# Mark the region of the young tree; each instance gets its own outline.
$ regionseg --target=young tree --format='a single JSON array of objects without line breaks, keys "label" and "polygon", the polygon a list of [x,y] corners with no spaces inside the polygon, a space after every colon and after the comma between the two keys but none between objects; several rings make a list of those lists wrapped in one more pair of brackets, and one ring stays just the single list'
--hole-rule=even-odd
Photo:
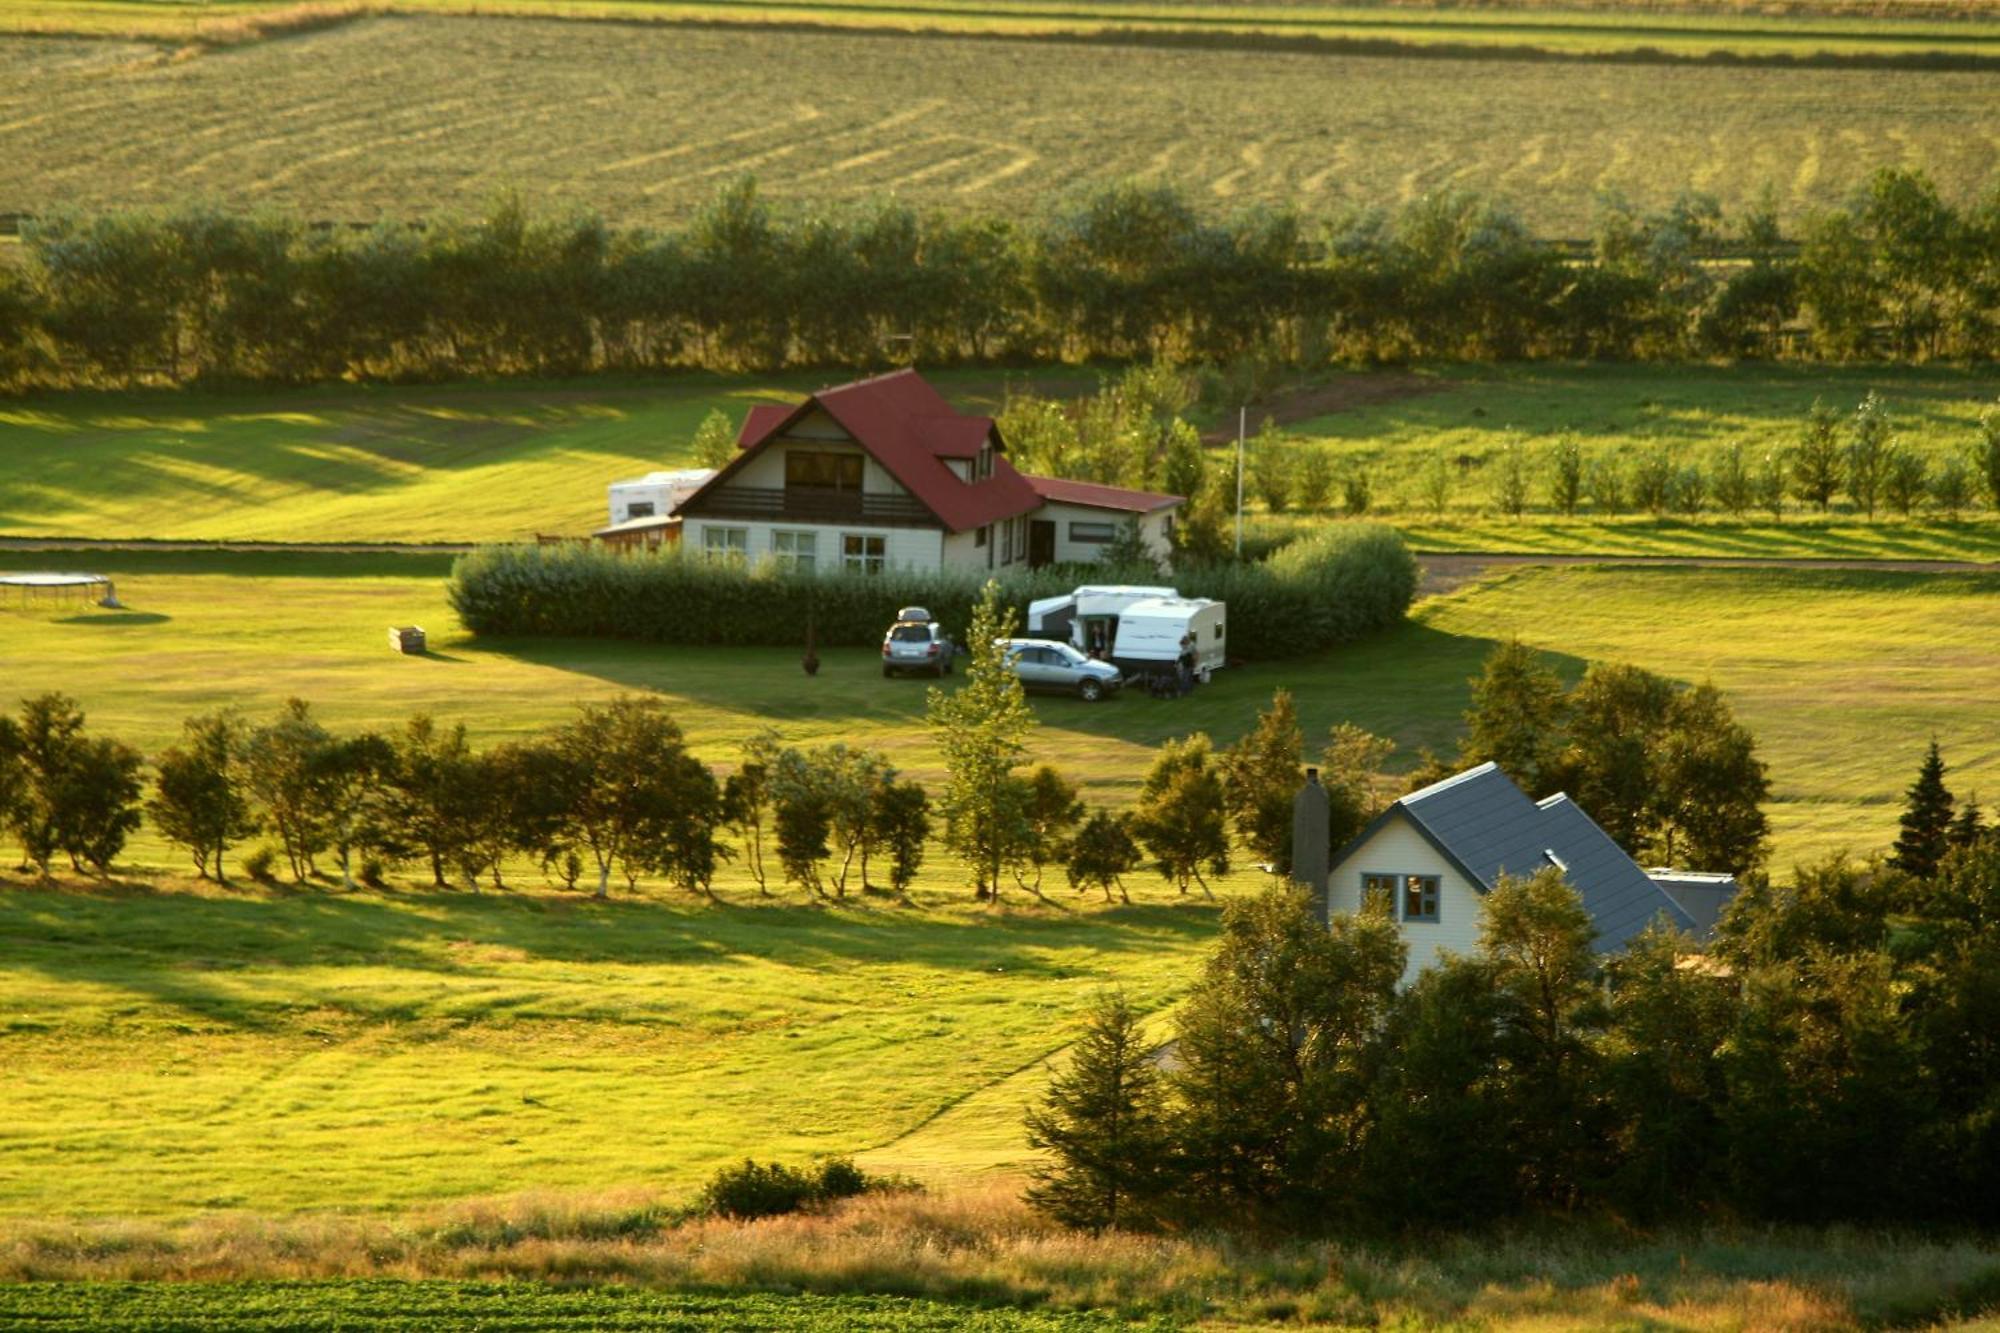
[{"label": "young tree", "polygon": [[1041,1104],[1028,1112],[1025,1121],[1029,1145],[1050,1154],[1052,1160],[1034,1169],[1026,1197],[1031,1206],[1065,1226],[1099,1232],[1108,1229],[1141,1229],[1152,1224],[1165,1191],[1169,1156],[1162,1080],[1143,1035],[1141,1017],[1120,994],[1101,995],[1086,1017],[1082,1036],[1072,1049],[1067,1066],[1055,1074]]},{"label": "young tree", "polygon": [[1800,500],[1811,503],[1824,513],[1842,483],[1844,472],[1838,437],[1840,419],[1834,409],[1815,398],[1808,415],[1800,442],[1791,453],[1792,480],[1794,493]]},{"label": "young tree", "polygon": [[1331,455],[1324,448],[1308,447],[1301,452],[1295,478],[1299,509],[1311,513],[1323,513],[1327,509],[1335,479],[1335,471]]},{"label": "young tree", "polygon": [[1973,503],[1971,475],[1964,460],[1955,456],[1947,456],[1930,479],[1930,500],[1943,513],[1948,522],[1958,522],[1962,512]]},{"label": "young tree", "polygon": [[0,798],[27,863],[46,878],[55,854],[65,853],[76,870],[87,864],[104,870],[140,821],[139,755],[118,741],[85,735],[85,716],[69,697],[54,692],[24,700],[18,724],[0,731]]},{"label": "young tree", "polygon": [[831,814],[818,784],[797,750],[786,750],[772,773],[772,790],[775,835],[780,866],[787,879],[817,899],[827,896],[819,868],[830,852]]},{"label": "young tree", "polygon": [[1332,850],[1338,850],[1354,837],[1389,803],[1380,774],[1396,747],[1394,742],[1345,721],[1332,727],[1320,761],[1322,782],[1329,800],[1329,839]]},{"label": "young tree", "polygon": [[1953,797],[1945,784],[1946,769],[1937,741],[1932,738],[1916,779],[1906,793],[1906,807],[1900,821],[1900,831],[1889,863],[1919,880],[1931,880],[1950,845],[1950,834],[1954,811]]},{"label": "young tree", "polygon": [[1657,516],[1664,515],[1673,504],[1675,482],[1678,472],[1670,452],[1663,445],[1641,453],[1632,472],[1632,495],[1635,506]]},{"label": "young tree", "polygon": [[210,878],[225,883],[224,855],[231,842],[251,834],[256,824],[240,779],[240,756],[244,735],[243,723],[233,714],[225,711],[185,719],[181,744],[169,749],[159,757],[154,794],[145,807],[148,815],[164,839],[191,852],[199,878]]},{"label": "young tree", "polygon": [[1557,440],[1551,448],[1550,459],[1550,495],[1552,506],[1565,517],[1573,517],[1582,498],[1585,474],[1585,466],[1581,446],[1573,436],[1565,435]]},{"label": "young tree", "polygon": [[722,797],[724,820],[737,834],[746,866],[762,894],[768,897],[769,891],[763,856],[763,835],[772,804],[771,777],[778,750],[775,737],[766,731],[747,743],[738,769],[725,780]]},{"label": "young tree", "polygon": [[644,864],[647,848],[657,846],[674,816],[675,788],[659,776],[674,773],[687,757],[682,732],[658,698],[621,696],[606,704],[582,704],[576,717],[553,733],[552,742],[581,777],[568,821],[568,835],[575,844],[588,849],[599,871],[595,897],[606,897],[613,866],[624,868],[630,881],[633,870]]},{"label": "young tree", "polygon": [[1122,877],[1137,868],[1141,859],[1140,849],[1130,833],[1127,819],[1098,809],[1082,825],[1070,843],[1066,874],[1070,886],[1079,893],[1091,887],[1100,888],[1106,902],[1110,902],[1112,889],[1117,888],[1121,900],[1128,905],[1131,901]]},{"label": "young tree", "polygon": [[1025,817],[1026,833],[1022,853],[1034,876],[1031,885],[1016,870],[1016,881],[1040,898],[1044,872],[1047,865],[1063,863],[1067,856],[1069,838],[1083,816],[1084,808],[1077,787],[1052,766],[1044,764],[1036,767],[1025,779],[1021,801]]},{"label": "young tree", "polygon": [[1962,802],[1952,822],[1948,836],[1949,845],[1954,849],[1970,847],[1980,842],[1986,830],[1984,819],[1976,793],[1972,793]]},{"label": "young tree", "polygon": [[1766,854],[1767,821],[1761,807],[1770,792],[1766,766],[1757,758],[1754,737],[1735,720],[1726,702],[1713,686],[1705,683],[1677,696],[1661,749],[1658,781],[1664,860],[1697,870],[1725,872],[1740,876],[1761,865]]},{"label": "young tree", "polygon": [[[323,816],[326,837],[339,862],[344,890],[354,890],[353,858],[356,851],[377,853],[390,860],[399,859],[406,850],[397,833],[388,784],[397,760],[396,747],[386,738],[371,731],[334,741],[318,753],[314,786]],[[538,805],[562,800],[563,788],[545,771],[532,786]],[[516,835],[526,839],[537,826],[538,816],[517,811],[517,816],[527,821],[527,829],[516,829]]]},{"label": "young tree", "polygon": [[1425,464],[1420,481],[1421,495],[1433,518],[1441,520],[1445,514],[1451,498],[1452,480],[1449,462],[1443,450],[1435,450]]},{"label": "young tree", "polygon": [[0,715],[0,830],[13,830],[24,809],[26,778],[22,756],[22,736],[19,728],[11,717]]},{"label": "young tree", "polygon": [[1626,465],[1618,454],[1604,454],[1593,461],[1588,472],[1588,490],[1593,509],[1599,514],[1615,517],[1624,512],[1627,502]]},{"label": "young tree", "polygon": [[[388,811],[401,842],[429,862],[435,888],[448,888],[447,870],[464,868],[467,848],[476,820],[475,763],[462,722],[441,728],[428,713],[413,714],[393,743],[395,760],[387,776]],[[325,846],[322,826],[313,826],[321,847]]]},{"label": "young tree", "polygon": [[1285,512],[1291,502],[1294,475],[1293,442],[1267,417],[1256,436],[1247,444],[1249,485],[1274,515]]},{"label": "young tree", "polygon": [[1520,1167],[1519,1181],[1531,1201],[1562,1207],[1574,1206],[1592,1172],[1602,1135],[1594,1039],[1603,1022],[1596,959],[1591,944],[1597,929],[1580,898],[1557,867],[1547,867],[1528,878],[1502,875],[1482,903],[1480,955],[1490,968],[1499,1002],[1501,1073],[1512,1112],[1513,1154]]},{"label": "young tree", "polygon": [[1707,478],[1697,465],[1690,464],[1676,469],[1669,485],[1668,494],[1669,507],[1676,513],[1688,518],[1698,517],[1706,502],[1708,490]]},{"label": "young tree", "polygon": [[697,429],[692,442],[692,452],[699,468],[719,469],[728,464],[737,453],[736,430],[727,414],[719,409],[713,409],[705,416]]},{"label": "young tree", "polygon": [[1891,429],[1886,407],[1871,390],[1857,407],[1850,424],[1851,437],[1846,456],[1846,485],[1850,500],[1872,520],[1882,491],[1892,448]]},{"label": "young tree", "polygon": [[714,901],[713,878],[719,865],[730,854],[717,837],[722,824],[721,788],[710,769],[682,748],[665,759],[653,776],[657,812],[634,848],[633,857],[642,870],[664,877],[673,887]]},{"label": "young tree", "polygon": [[1592,663],[1569,697],[1569,739],[1553,777],[1629,855],[1640,856],[1652,841],[1659,822],[1658,765],[1663,738],[1669,726],[1677,692],[1672,682],[1634,666]]},{"label": "young tree", "polygon": [[1741,518],[1757,501],[1755,481],[1744,459],[1743,448],[1740,442],[1732,442],[1723,452],[1714,470],[1712,488],[1716,504],[1734,517]]},{"label": "young tree", "polygon": [[1359,464],[1350,466],[1342,476],[1343,506],[1348,517],[1357,518],[1364,516],[1370,509],[1372,502],[1372,487],[1369,472]]},{"label": "young tree", "polygon": [[1200,884],[1206,896],[1214,897],[1203,871],[1219,875],[1229,873],[1229,843],[1223,783],[1217,765],[1212,763],[1211,741],[1205,734],[1197,733],[1180,741],[1169,740],[1161,747],[1141,786],[1138,804],[1131,817],[1131,832],[1148,852],[1160,874],[1185,894],[1191,881]]},{"label": "young tree", "polygon": [[1226,908],[1222,936],[1178,1017],[1175,1136],[1189,1179],[1180,1194],[1203,1213],[1194,1220],[1324,1225],[1337,1210],[1352,1205],[1380,1036],[1406,962],[1406,950],[1393,922],[1377,907],[1325,921],[1314,911],[1311,894],[1285,884]]},{"label": "young tree", "polygon": [[1240,839],[1256,858],[1271,864],[1281,873],[1288,873],[1291,865],[1291,830],[1293,806],[1303,772],[1303,736],[1290,692],[1279,688],[1273,696],[1270,708],[1259,713],[1257,725],[1221,754],[1220,763],[1228,812]]},{"label": "young tree", "polygon": [[1481,675],[1472,679],[1471,707],[1464,716],[1468,727],[1459,758],[1468,766],[1491,760],[1532,795],[1540,797],[1555,790],[1549,783],[1564,745],[1567,708],[1561,679],[1541,662],[1536,652],[1516,639],[1497,645],[1485,660]]},{"label": "young tree", "polygon": [[315,871],[314,857],[327,846],[322,797],[318,789],[323,753],[333,742],[332,735],[311,716],[309,704],[295,696],[286,700],[277,719],[250,732],[242,747],[243,784],[257,807],[259,827],[277,836],[296,884]]},{"label": "young tree", "polygon": [[872,838],[890,860],[890,886],[899,894],[906,894],[922,864],[926,845],[931,830],[928,797],[923,787],[915,781],[895,781],[892,776],[877,786],[874,792],[871,816]]},{"label": "young tree", "polygon": [[1780,451],[1774,450],[1766,454],[1753,479],[1756,504],[1770,514],[1773,522],[1781,522],[1786,492],[1787,478],[1790,470],[1785,454]]},{"label": "young tree", "polygon": [[2000,511],[2000,401],[1983,409],[1978,421],[1978,437],[1973,450],[1973,469],[1984,488],[1989,506]]},{"label": "young tree", "polygon": [[1517,441],[1510,441],[1502,446],[1495,460],[1492,484],[1494,503],[1501,512],[1518,521],[1527,506],[1529,492],[1527,468],[1523,447]]},{"label": "young tree", "polygon": [[1207,464],[1198,432],[1185,421],[1176,420],[1168,432],[1163,459],[1163,483],[1168,493],[1183,496],[1190,508],[1200,499],[1207,480]]},{"label": "young tree", "polygon": [[951,692],[934,687],[928,692],[927,713],[946,764],[947,782],[940,804],[947,821],[946,841],[973,869],[977,896],[998,900],[1003,864],[1020,839],[1020,814],[1011,779],[1026,750],[1026,737],[1036,719],[1026,703],[1020,679],[1009,666],[999,642],[1013,635],[1014,609],[1002,609],[999,585],[989,580],[972,615],[967,637],[969,653],[962,686]]},{"label": "young tree", "polygon": [[1882,474],[1882,493],[1891,508],[1907,519],[1931,491],[1931,479],[1928,466],[1922,455],[1909,447],[1892,445],[1888,448]]}]

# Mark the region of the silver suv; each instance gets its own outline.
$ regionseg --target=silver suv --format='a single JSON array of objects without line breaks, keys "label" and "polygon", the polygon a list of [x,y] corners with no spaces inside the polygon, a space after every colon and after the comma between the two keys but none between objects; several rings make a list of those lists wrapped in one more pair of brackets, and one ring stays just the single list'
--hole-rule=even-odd
[{"label": "silver suv", "polygon": [[908,670],[928,672],[940,677],[950,674],[955,647],[927,610],[920,607],[907,607],[898,612],[896,621],[885,635],[882,648],[882,672],[886,678]]},{"label": "silver suv", "polygon": [[1120,689],[1123,676],[1113,664],[1092,659],[1068,643],[1041,639],[1009,639],[999,641],[1008,662],[1026,689],[1071,692],[1086,701],[1093,702]]}]

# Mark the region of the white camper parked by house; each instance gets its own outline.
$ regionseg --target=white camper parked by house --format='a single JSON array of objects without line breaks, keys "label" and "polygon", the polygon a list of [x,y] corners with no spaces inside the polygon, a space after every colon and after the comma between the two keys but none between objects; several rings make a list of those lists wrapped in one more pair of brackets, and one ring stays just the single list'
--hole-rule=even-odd
[{"label": "white camper parked by house", "polygon": [[609,488],[609,523],[616,526],[634,519],[667,516],[714,475],[713,469],[683,469],[651,472],[641,479],[612,483]]},{"label": "white camper parked by house", "polygon": [[1203,677],[1226,662],[1226,605],[1209,599],[1184,598],[1172,587],[1129,585],[1085,585],[1062,597],[1036,600],[1029,605],[1028,632],[1039,637],[1064,639],[1081,650],[1109,660],[1130,674],[1172,671],[1179,657],[1182,636],[1192,634],[1196,643],[1196,672]]}]

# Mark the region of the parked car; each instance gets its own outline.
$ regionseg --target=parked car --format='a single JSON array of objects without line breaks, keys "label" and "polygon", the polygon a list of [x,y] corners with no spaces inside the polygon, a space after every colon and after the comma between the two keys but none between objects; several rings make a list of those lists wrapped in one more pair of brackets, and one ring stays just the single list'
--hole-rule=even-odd
[{"label": "parked car", "polygon": [[1118,690],[1123,682],[1121,671],[1110,663],[1094,660],[1067,643],[1041,639],[1010,639],[999,641],[1011,666],[1027,690],[1071,692],[1086,701],[1095,701]]},{"label": "parked car", "polygon": [[924,671],[941,677],[950,674],[955,648],[940,626],[922,607],[907,607],[898,612],[896,621],[885,635],[882,648],[882,670],[885,678],[903,671]]}]

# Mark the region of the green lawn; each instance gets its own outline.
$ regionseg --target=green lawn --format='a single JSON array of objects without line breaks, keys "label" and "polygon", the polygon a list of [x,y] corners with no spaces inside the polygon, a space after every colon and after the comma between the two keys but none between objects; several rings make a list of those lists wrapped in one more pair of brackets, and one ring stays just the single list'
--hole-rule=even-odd
[{"label": "green lawn", "polygon": [[[1064,1043],[1079,1007],[1108,983],[1155,1007],[1185,988],[1213,924],[1213,910],[1136,876],[1134,908],[1015,903],[998,914],[969,905],[959,870],[937,850],[910,907],[869,897],[835,910],[757,900],[738,870],[724,880],[725,907],[701,907],[657,890],[598,904],[530,883],[507,895],[143,890],[0,893],[0,1039],[1,1213],[179,1213],[201,1208],[391,1207],[470,1194],[637,1185],[679,1194],[732,1156],[847,1151],[881,1165],[947,1179],[1019,1159],[1013,1116],[1034,1077],[1015,1075]],[[1778,873],[1798,858],[1884,846],[1925,740],[1940,736],[1957,786],[2000,794],[2000,581],[1990,577],[1582,567],[1518,572],[1421,604],[1407,626],[1323,656],[1235,669],[1187,702],[1040,700],[1033,752],[1081,778],[1093,800],[1125,801],[1152,745],[1197,726],[1230,740],[1278,686],[1295,691],[1310,735],[1347,718],[1416,746],[1450,747],[1470,676],[1496,640],[1518,634],[1572,673],[1600,656],[1723,687],[1772,766]],[[82,700],[94,723],[155,751],[189,712],[230,702],[259,715],[297,692],[339,726],[390,725],[420,706],[468,724],[482,743],[561,719],[574,701],[642,687],[663,694],[702,755],[727,763],[739,738],[764,724],[799,742],[839,738],[883,747],[919,777],[938,776],[917,681],[883,681],[866,649],[837,651],[810,682],[787,651],[705,651],[583,641],[475,642],[451,628],[435,557],[104,553],[129,612],[0,613],[0,674],[10,695],[60,687]],[[436,655],[403,659],[383,645],[384,626],[414,620],[433,629]],[[146,833],[131,862],[172,868],[178,859]],[[1222,887],[1233,894],[1263,882],[1247,870]]]},{"label": "green lawn", "polygon": [[[0,535],[52,538],[457,542],[530,539],[537,532],[583,533],[605,522],[608,483],[686,462],[694,425],[713,408],[739,420],[751,403],[797,396],[836,374],[753,378],[688,375],[659,380],[423,387],[348,387],[235,395],[155,393],[51,396],[0,406]],[[1575,432],[1589,457],[1667,446],[1680,459],[1708,464],[1733,440],[1754,457],[1790,443],[1815,396],[1847,410],[1872,388],[1889,402],[1900,439],[1935,460],[1972,447],[1979,411],[2000,393],[1991,373],[1946,369],[1528,366],[1334,376],[1283,401],[1354,403],[1289,425],[1298,447],[1329,450],[1339,469],[1366,469],[1377,505],[1423,549],[1913,557],[1991,559],[2000,554],[2000,526],[1986,509],[1949,524],[1934,514],[1863,522],[1842,499],[1829,518],[1791,510],[1779,524],[1710,515],[1694,520],[1551,518],[1541,451],[1555,434]],[[946,371],[935,378],[966,409],[995,411],[1010,380],[1053,393],[1083,392],[1097,382],[1089,369],[1009,374]],[[1529,440],[1534,510],[1521,523],[1494,516],[1490,467],[1495,452],[1511,439]],[[1433,518],[1419,500],[1420,473],[1438,451],[1449,459],[1453,491],[1445,519]],[[1252,496],[1252,525],[1270,530],[1323,521],[1318,516],[1268,515]]]}]

